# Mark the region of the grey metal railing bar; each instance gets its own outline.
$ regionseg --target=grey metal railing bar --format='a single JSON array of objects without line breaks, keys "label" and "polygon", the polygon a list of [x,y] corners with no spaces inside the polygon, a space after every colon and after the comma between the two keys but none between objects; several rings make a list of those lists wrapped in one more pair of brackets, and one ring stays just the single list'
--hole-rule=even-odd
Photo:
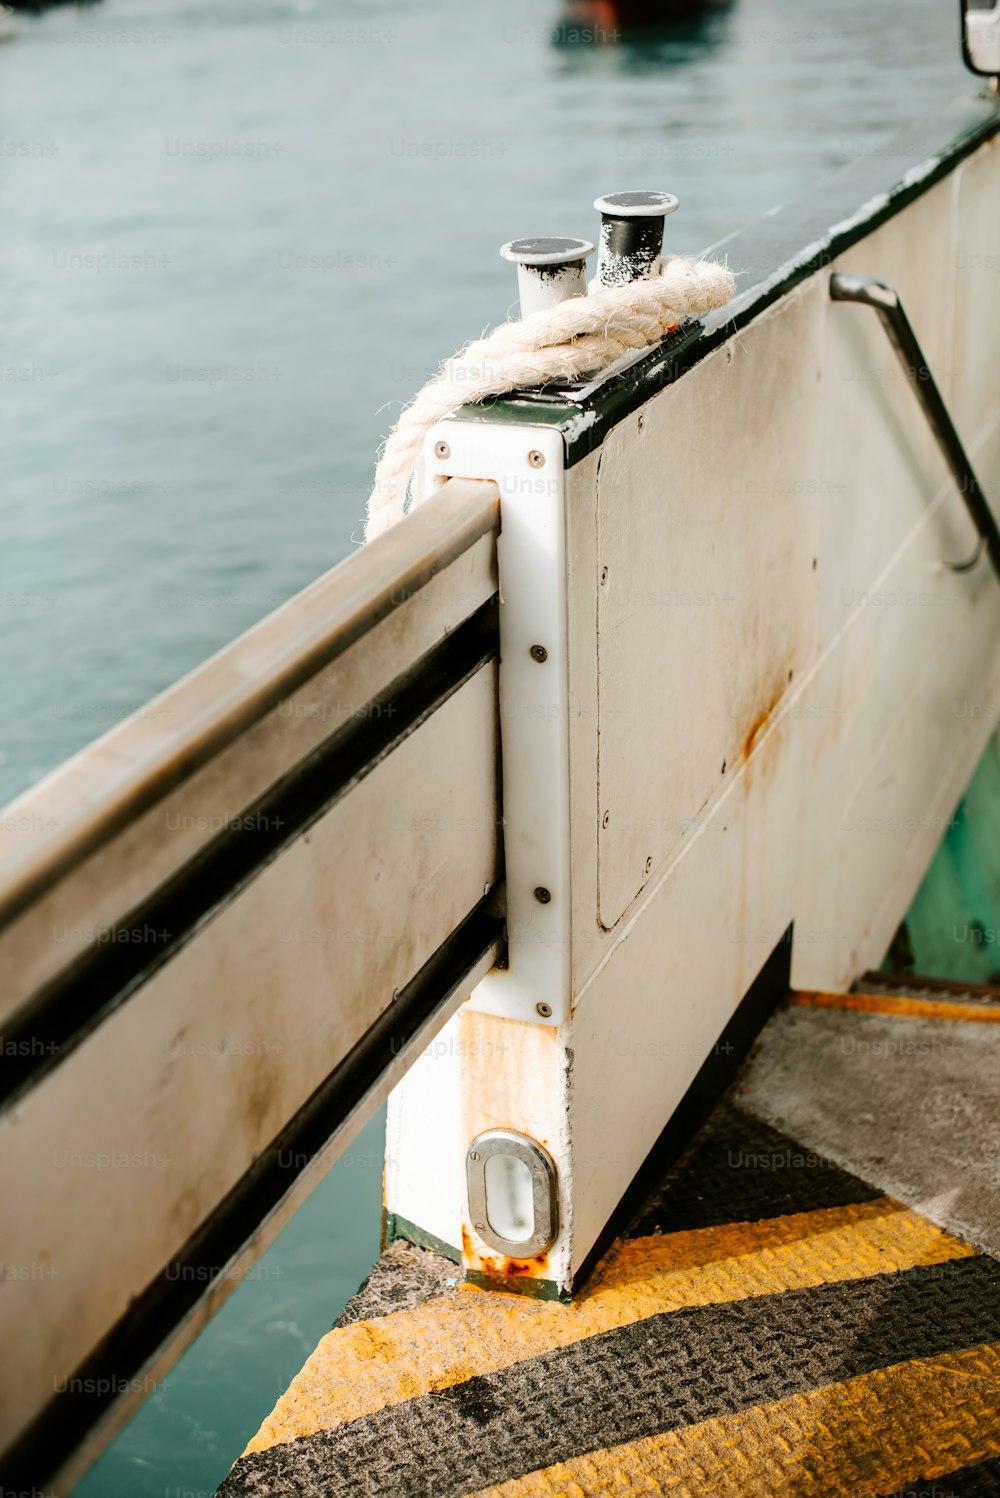
[{"label": "grey metal railing bar", "polygon": [[[93,756],[84,797],[75,788],[73,759],[7,809],[19,817],[57,824],[30,837],[11,837],[0,843],[0,926],[13,918],[41,893],[224,748],[289,694],[386,618],[485,535],[499,527],[499,492],[493,483],[453,479],[393,529],[341,563],[156,699],[159,729],[152,743],[145,723],[125,721],[97,742],[106,752]],[[62,794],[58,819],[48,815]]]},{"label": "grey metal railing bar", "polygon": [[164,1376],[268,1248],[336,1158],[342,1152],[505,949],[503,884],[500,880],[449,937],[203,1223],[189,1243],[137,1297],[71,1381],[71,1390],[57,1395],[1,1459],[3,1491],[69,1491],[144,1400],[151,1383]]},{"label": "grey metal railing bar", "polygon": [[829,280],[831,300],[853,302],[875,309],[922,408],[980,538],[974,553],[963,562],[943,562],[948,570],[958,573],[969,572],[978,563],[984,551],[988,552],[995,571],[1000,577],[1000,529],[941,395],[897,292],[885,283],[864,275],[833,273]]}]

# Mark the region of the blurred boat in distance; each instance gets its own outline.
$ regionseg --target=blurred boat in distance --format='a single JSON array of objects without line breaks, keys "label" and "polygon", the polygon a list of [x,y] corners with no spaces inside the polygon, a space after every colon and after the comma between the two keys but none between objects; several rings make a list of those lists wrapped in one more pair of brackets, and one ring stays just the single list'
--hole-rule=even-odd
[{"label": "blurred boat in distance", "polygon": [[[18,11],[30,12],[37,15],[59,4],[71,3],[71,0],[9,0],[9,4],[0,6],[0,12],[7,12],[6,22],[13,22],[12,13]],[[16,33],[16,28],[11,24],[10,30],[6,29],[4,16],[0,15],[0,40],[6,40]],[[72,0],[80,10],[98,2],[97,0]]]},{"label": "blurred boat in distance", "polygon": [[551,39],[554,45],[565,48],[615,47],[621,44],[642,44],[659,40],[668,42],[699,37],[712,18],[730,10],[735,0],[565,0],[562,12],[553,28]]}]

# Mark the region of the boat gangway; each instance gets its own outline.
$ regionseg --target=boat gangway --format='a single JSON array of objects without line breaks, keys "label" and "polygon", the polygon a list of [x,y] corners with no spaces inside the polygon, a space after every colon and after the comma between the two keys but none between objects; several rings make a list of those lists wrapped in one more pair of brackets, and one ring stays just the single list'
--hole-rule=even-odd
[{"label": "boat gangway", "polygon": [[[0,1413],[2,1491],[68,1492],[387,1096],[384,1260],[228,1478],[223,1493],[891,1493],[968,1469],[960,1493],[997,1491],[1000,1313],[993,1207],[955,1207],[968,1173],[990,1177],[989,1114],[951,1113],[951,1169],[934,1189],[897,1152],[947,1096],[976,1095],[976,1058],[1000,1036],[994,995],[880,988],[877,970],[996,727],[995,716],[955,708],[1000,701],[1000,553],[990,495],[1000,495],[1000,116],[995,95],[971,88],[964,100],[928,101],[925,136],[866,157],[713,250],[738,272],[736,299],[593,379],[459,408],[427,436],[425,503],[5,808],[0,886],[4,1386]],[[950,1071],[933,1046],[895,1073],[869,1064],[877,1037],[919,1036],[950,1034]]]}]

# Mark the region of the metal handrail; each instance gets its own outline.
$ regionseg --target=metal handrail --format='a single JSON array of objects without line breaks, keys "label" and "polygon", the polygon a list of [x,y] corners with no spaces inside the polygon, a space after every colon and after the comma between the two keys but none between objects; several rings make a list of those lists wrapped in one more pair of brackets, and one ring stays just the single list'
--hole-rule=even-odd
[{"label": "metal handrail", "polygon": [[891,287],[872,277],[854,274],[835,273],[829,278],[831,300],[854,302],[875,309],[922,408],[978,533],[977,547],[971,557],[961,562],[943,562],[948,571],[963,573],[973,569],[986,550],[996,572],[1000,577],[1000,529],[941,395],[897,292]]},{"label": "metal handrail", "polygon": [[[40,829],[32,838],[0,838],[0,927],[8,922],[50,886],[236,739],[243,732],[405,602],[489,532],[500,528],[499,490],[490,482],[452,479],[398,525],[332,569],[156,699],[141,721],[124,721],[8,806],[8,815]],[[151,741],[147,720],[154,719],[158,730]],[[81,795],[81,759],[87,757]]]},{"label": "metal handrail", "polygon": [[[331,571],[159,697],[157,711],[118,726],[12,805],[15,826],[28,816],[32,836],[10,834],[0,872],[0,904],[21,918],[1,929],[6,979],[0,1010],[6,1044],[0,1084],[5,1192],[14,1197],[33,1170],[31,1209],[10,1222],[3,1249],[27,1253],[40,1215],[58,1232],[79,1205],[70,1172],[53,1168],[48,1127],[88,1126],[92,1114],[143,1159],[168,1138],[163,1183],[128,1195],[106,1184],[123,1173],[111,1170],[86,1192],[91,1219],[100,1226],[137,1201],[146,1234],[69,1244],[59,1270],[62,1294],[4,1307],[4,1330],[13,1343],[32,1315],[42,1353],[19,1379],[0,1426],[3,1491],[72,1484],[221,1304],[360,1128],[507,948],[498,780],[496,543],[500,494],[494,482],[454,479],[388,533]],[[273,1049],[248,1082],[221,1088],[210,1070],[180,1066],[212,1034],[278,1017]],[[406,851],[412,852],[420,892],[403,912],[388,896],[328,890],[356,879],[358,829],[370,854],[385,855],[395,808],[415,823],[382,887],[405,891]],[[289,961],[283,935],[300,910],[303,923],[344,920],[344,930],[306,925],[306,939],[362,935],[364,947],[311,963]],[[168,808],[182,799],[199,825],[161,859]],[[345,710],[285,719],[284,703]],[[83,863],[92,852],[113,864],[103,879]],[[87,1298],[87,1317],[73,1322],[72,1299]]]}]

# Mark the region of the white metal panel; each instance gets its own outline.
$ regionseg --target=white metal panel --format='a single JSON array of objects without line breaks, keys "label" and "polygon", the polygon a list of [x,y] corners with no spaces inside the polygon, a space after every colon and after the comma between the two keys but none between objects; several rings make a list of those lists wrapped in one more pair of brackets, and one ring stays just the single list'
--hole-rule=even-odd
[{"label": "white metal panel", "polygon": [[571,1286],[571,1257],[574,1238],[574,1174],[570,1100],[573,1085],[571,1056],[566,1049],[566,1027],[556,1028],[505,1019],[467,1006],[460,1014],[461,1032],[468,1059],[463,1066],[462,1113],[463,1147],[484,1131],[511,1127],[544,1147],[555,1165],[559,1195],[559,1235],[545,1252],[515,1265],[479,1237],[471,1217],[468,1201],[463,1191],[462,1249],[464,1269],[488,1281],[520,1277],[545,1282],[565,1293]]},{"label": "white metal panel", "polygon": [[[597,481],[598,729],[599,913],[602,926],[613,928],[645,883],[662,869],[746,755],[813,652],[816,579],[812,569],[817,498],[836,504],[816,464],[822,294],[814,285],[811,294],[790,297],[779,316],[764,317],[752,342],[727,348],[612,432],[604,445]],[[794,381],[788,379],[790,348],[796,352]]]},{"label": "white metal panel", "polygon": [[[990,716],[962,713],[962,703],[994,703],[1000,690],[1000,588],[987,564],[963,578],[942,572],[939,558],[968,555],[973,530],[880,325],[869,311],[828,302],[825,272],[741,331],[727,366],[721,349],[649,404],[641,438],[633,416],[611,436],[646,448],[645,469],[665,475],[658,492],[632,460],[588,459],[567,474],[570,660],[574,982],[577,1006],[563,1041],[573,1057],[574,1269],[580,1264],[759,968],[793,920],[792,981],[804,987],[841,987],[882,957],[993,727]],[[650,521],[635,506],[658,506],[667,539],[676,506],[696,585],[740,515],[721,525],[710,487],[701,511],[687,502],[691,471],[712,472],[711,444],[724,446],[722,472],[760,476],[762,525],[748,528],[730,558],[732,589],[755,588],[796,637],[782,642],[799,660],[777,703],[761,688],[758,718],[731,777],[700,744],[719,789],[700,805],[692,793],[693,821],[613,932],[602,931],[597,898],[601,799],[593,769],[598,745],[587,710],[600,642],[576,648],[594,615],[606,550],[592,519],[595,503],[616,513],[602,487],[617,473],[623,533],[647,538]],[[948,366],[952,341],[950,309],[966,297],[964,317],[976,321],[959,271],[959,249],[995,254],[1000,221],[985,219],[995,205],[1000,163],[994,150],[975,159],[976,192],[945,181],[844,256],[843,267],[897,282],[917,334],[955,392],[954,413],[989,493],[1000,491],[1000,448],[984,367],[972,386]],[[697,695],[673,739],[652,747],[642,730],[674,704],[646,695],[622,725],[620,782],[627,818],[649,817],[650,796],[668,797],[700,732]],[[670,681],[677,630],[648,627],[645,648],[647,680]],[[733,647],[747,681],[758,680],[760,631],[745,631]],[[789,542],[774,533],[771,489],[802,479],[783,511]],[[729,663],[709,650],[702,656],[702,672],[724,678]],[[703,611],[691,608],[687,648],[697,648]],[[601,722],[601,767],[617,719]],[[789,619],[780,588],[796,590],[797,610]],[[778,555],[788,563],[785,580],[768,565]]]},{"label": "white metal panel", "polygon": [[[541,1024],[558,1025],[570,1010],[569,944],[571,885],[569,831],[567,654],[563,496],[564,448],[561,433],[542,427],[447,421],[429,433],[425,447],[428,484],[455,473],[493,479],[501,493],[501,534],[497,545],[500,591],[500,714],[502,727],[503,823],[509,952],[507,969],[494,969],[477,989],[472,1002],[481,1011]],[[545,652],[544,660],[535,659],[536,646]],[[448,456],[437,457],[441,443]]]},{"label": "white metal panel", "polygon": [[960,433],[971,443],[979,440],[986,428],[995,428],[1000,415],[996,384],[1000,319],[1000,208],[997,187],[999,141],[995,138],[957,168],[956,177],[958,228],[953,246],[955,295],[948,360],[954,372],[952,389],[956,399]]},{"label": "white metal panel", "polygon": [[462,1127],[462,1077],[468,1061],[462,1030],[462,1015],[457,1013],[418,1057],[390,1096],[387,1115],[384,1191],[385,1211],[418,1228],[426,1241],[437,1241],[455,1254],[460,1251],[463,1204],[465,1139]]},{"label": "white metal panel", "polygon": [[48,1266],[52,1275],[6,1283],[3,1298],[4,1340],[19,1349],[15,1379],[5,1388],[0,1442],[9,1437],[53,1393],[53,1380],[69,1375],[97,1338],[171,1258],[277,1133],[494,881],[498,872],[495,793],[496,663],[484,666],[306,833],[201,927],[185,947],[3,1118],[0,1134],[0,1191],[19,1208],[4,1217],[0,1257],[7,1264]]},{"label": "white metal panel", "polygon": [[[567,1292],[571,1284],[570,1257],[573,1238],[573,1156],[570,1123],[571,1062],[565,1047],[566,1029],[521,1022],[482,1012],[469,1002],[419,1058],[390,1098],[385,1182],[386,1210],[419,1229],[419,1236],[435,1238],[461,1256],[465,1271],[489,1281],[531,1278]],[[555,1165],[560,1189],[558,1237],[546,1252],[517,1265],[483,1241],[475,1229],[465,1187],[465,1156],[471,1140],[487,1130],[510,1127],[530,1137],[546,1148]]]}]

